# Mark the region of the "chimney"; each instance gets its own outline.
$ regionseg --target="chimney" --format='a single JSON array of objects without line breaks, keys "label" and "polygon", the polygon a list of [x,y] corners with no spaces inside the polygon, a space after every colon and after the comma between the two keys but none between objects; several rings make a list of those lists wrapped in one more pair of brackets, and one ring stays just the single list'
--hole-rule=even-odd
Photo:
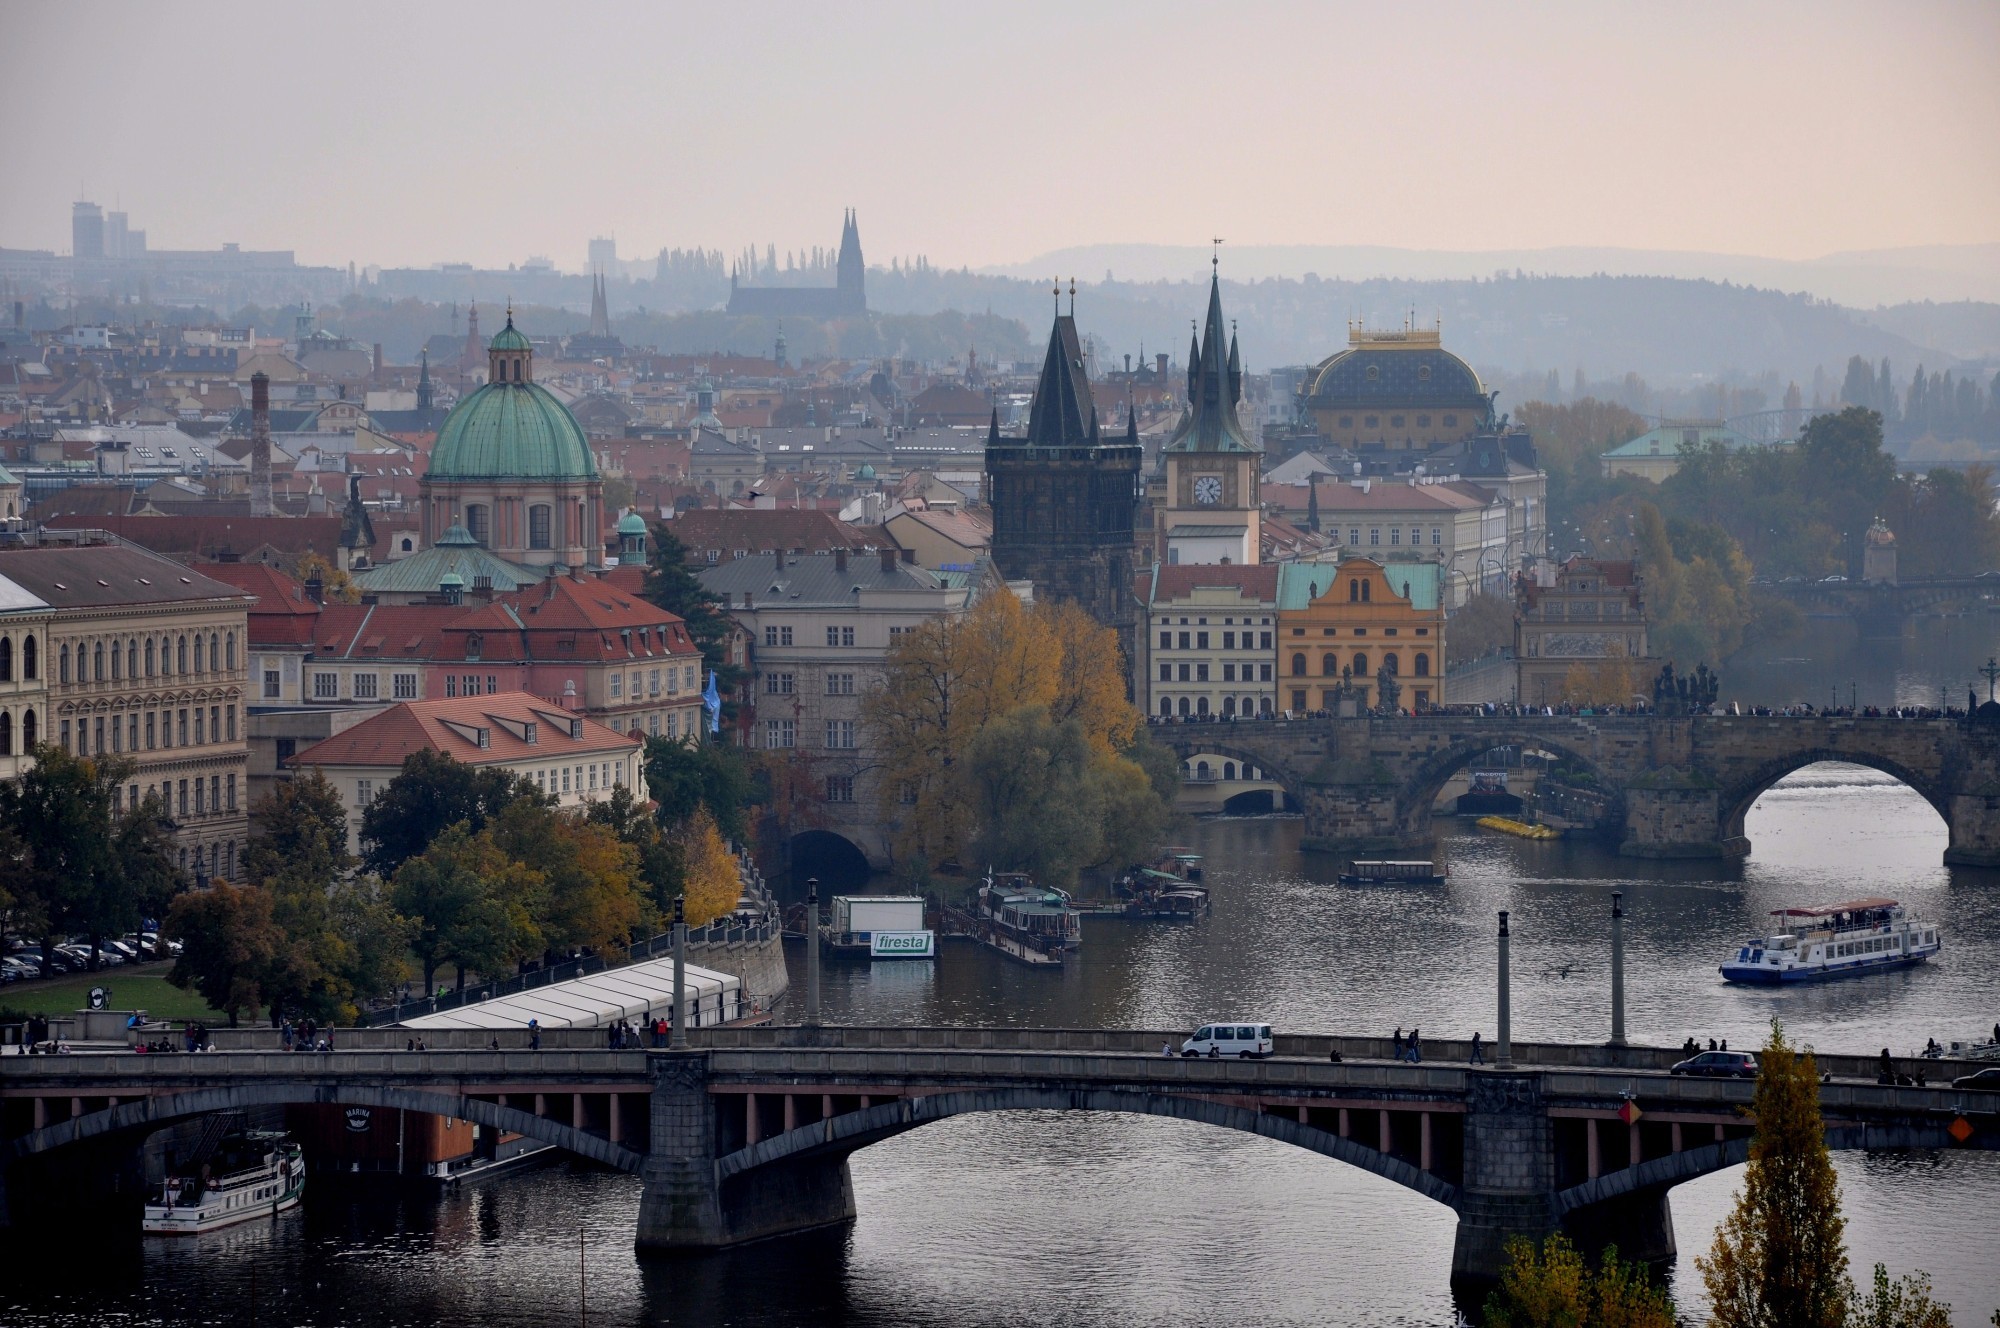
[{"label": "chimney", "polygon": [[898,560],[898,550],[893,547],[885,547],[879,551],[880,555],[880,566],[882,571],[886,573],[894,571]]},{"label": "chimney", "polygon": [[324,587],[322,579],[316,575],[307,579],[304,583],[304,590],[307,598],[317,605],[324,605]]},{"label": "chimney", "polygon": [[250,460],[250,512],[253,517],[267,517],[273,515],[269,394],[269,377],[260,371],[251,376],[253,429]]},{"label": "chimney", "polygon": [[1156,358],[1156,369],[1159,379],[1165,379],[1168,368],[1169,356],[1165,353],[1157,353]]},{"label": "chimney", "polygon": [[843,573],[847,572],[849,549],[844,546],[838,546],[833,550],[835,567],[837,572]]},{"label": "chimney", "polygon": [[903,549],[901,552],[902,560],[905,564],[914,566],[917,562],[917,557],[916,550],[912,549]]},{"label": "chimney", "polygon": [[785,561],[783,549],[779,549],[774,553],[775,565],[775,570],[777,574],[782,575],[785,570]]}]

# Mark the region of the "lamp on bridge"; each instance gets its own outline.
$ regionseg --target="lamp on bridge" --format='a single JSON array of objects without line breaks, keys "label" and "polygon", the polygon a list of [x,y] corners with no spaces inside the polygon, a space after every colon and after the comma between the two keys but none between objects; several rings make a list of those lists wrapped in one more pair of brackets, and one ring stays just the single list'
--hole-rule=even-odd
[{"label": "lamp on bridge", "polygon": [[1624,916],[1622,908],[1622,891],[1612,891],[1611,948],[1611,1007],[1612,1029],[1610,1043],[1614,1048],[1626,1046],[1624,995]]},{"label": "lamp on bridge", "polygon": [[1512,1069],[1509,954],[1509,912],[1500,909],[1498,937],[1498,976],[1496,1068]]},{"label": "lamp on bridge", "polygon": [[673,1050],[684,1050],[686,1046],[685,954],[686,946],[685,895],[675,898],[673,919],[674,955],[674,979],[671,1044]]},{"label": "lamp on bridge", "polygon": [[804,1025],[817,1028],[820,1023],[820,947],[818,893],[819,881],[815,876],[807,880],[808,893],[805,923],[807,967],[807,992]]}]

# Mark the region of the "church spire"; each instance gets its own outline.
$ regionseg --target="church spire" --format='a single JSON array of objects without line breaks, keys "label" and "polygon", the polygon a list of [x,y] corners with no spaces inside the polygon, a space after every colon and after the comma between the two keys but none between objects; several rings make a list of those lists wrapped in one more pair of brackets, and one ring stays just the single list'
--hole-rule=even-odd
[{"label": "church spire", "polygon": [[425,350],[420,353],[420,374],[416,389],[416,397],[417,409],[421,412],[428,412],[433,406],[433,390],[428,367],[428,354]]},{"label": "church spire", "polygon": [[1219,294],[1219,267],[1212,274],[1208,308],[1200,333],[1191,343],[1187,413],[1167,448],[1178,451],[1255,451],[1235,411],[1241,396],[1241,355],[1233,332],[1226,326]]},{"label": "church spire", "polygon": [[608,317],[607,295],[604,276],[601,272],[593,274],[593,289],[590,319],[590,337],[608,339],[611,335]]}]

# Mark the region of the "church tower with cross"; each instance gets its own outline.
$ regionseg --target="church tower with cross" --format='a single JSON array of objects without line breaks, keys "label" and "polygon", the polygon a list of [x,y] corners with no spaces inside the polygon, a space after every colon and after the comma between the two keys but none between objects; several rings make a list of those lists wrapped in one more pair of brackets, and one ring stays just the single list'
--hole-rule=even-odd
[{"label": "church tower with cross", "polygon": [[1074,318],[1075,288],[1071,281],[1071,313],[1060,313],[1060,297],[1024,435],[1003,436],[996,409],[992,417],[985,455],[987,495],[993,515],[992,558],[1005,579],[1032,581],[1036,598],[1075,601],[1100,622],[1115,628],[1129,660],[1138,616],[1133,596],[1134,524],[1140,493],[1141,445],[1129,410],[1123,429],[1105,430],[1093,400]]}]

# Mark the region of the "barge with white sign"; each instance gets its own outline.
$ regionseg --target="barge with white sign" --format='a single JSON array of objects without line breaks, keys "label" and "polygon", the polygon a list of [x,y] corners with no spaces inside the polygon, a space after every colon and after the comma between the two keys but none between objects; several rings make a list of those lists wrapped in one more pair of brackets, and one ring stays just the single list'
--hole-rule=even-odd
[{"label": "barge with white sign", "polygon": [[831,922],[820,928],[820,942],[827,957],[862,962],[878,959],[929,959],[936,956],[935,932],[925,924],[926,900],[917,896],[837,896],[833,898]]}]

